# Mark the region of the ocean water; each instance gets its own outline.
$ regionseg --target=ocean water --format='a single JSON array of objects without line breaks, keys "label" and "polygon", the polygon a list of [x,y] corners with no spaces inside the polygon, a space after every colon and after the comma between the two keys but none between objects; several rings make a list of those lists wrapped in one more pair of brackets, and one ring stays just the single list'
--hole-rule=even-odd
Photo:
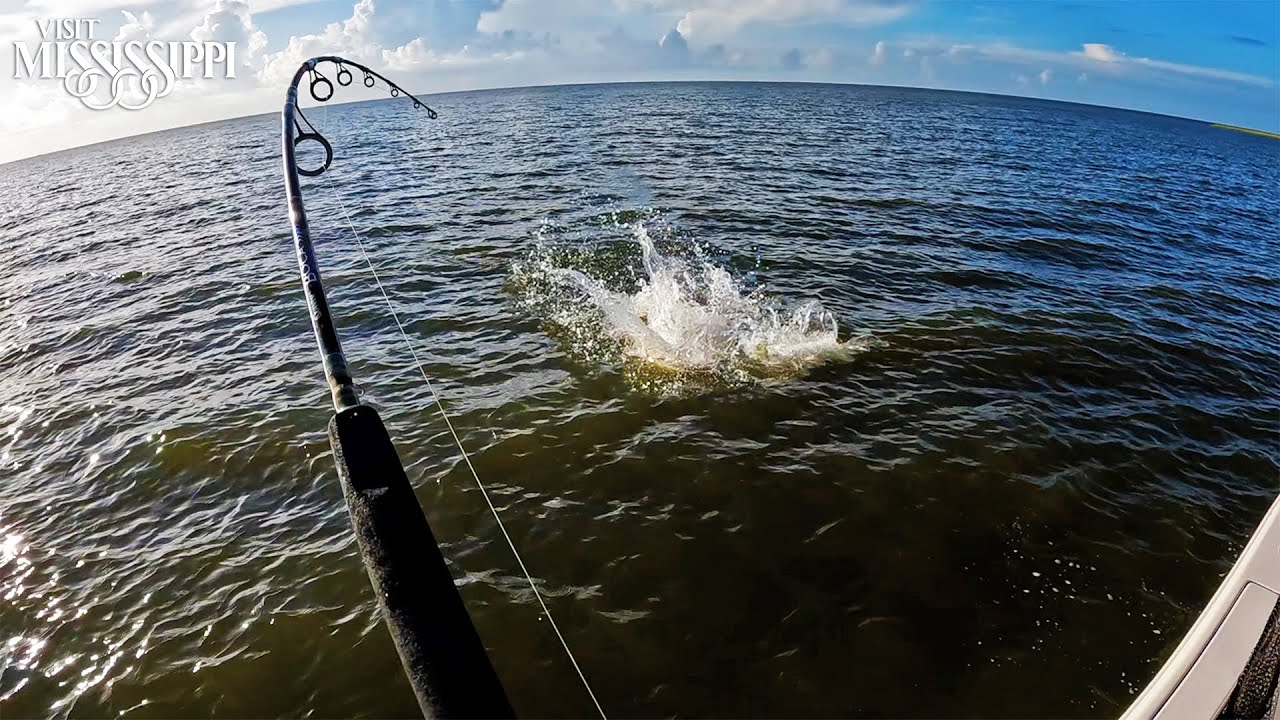
[{"label": "ocean water", "polygon": [[[589,716],[592,708],[470,479],[350,234],[345,205],[482,478],[606,711],[615,716],[1113,716],[1123,710],[1188,628],[1280,488],[1280,143],[1187,120],[1023,99],[857,86],[696,83],[555,87],[434,96],[439,121],[394,100],[309,111],[337,149],[332,170],[303,188],[330,299],[358,384],[383,414],[513,705],[526,716]],[[0,166],[0,714],[5,717],[410,716],[417,712],[354,547],[324,431],[331,411],[297,276],[282,188],[277,116],[262,116],[150,135]]]}]

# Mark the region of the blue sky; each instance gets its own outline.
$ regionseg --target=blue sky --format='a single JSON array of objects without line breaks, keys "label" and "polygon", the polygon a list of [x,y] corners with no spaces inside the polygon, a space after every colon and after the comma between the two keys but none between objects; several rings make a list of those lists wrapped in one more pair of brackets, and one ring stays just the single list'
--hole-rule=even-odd
[{"label": "blue sky", "polygon": [[0,41],[36,43],[35,19],[54,17],[92,17],[102,19],[96,38],[211,39],[236,40],[242,66],[237,80],[192,83],[142,111],[90,111],[69,99],[55,80],[13,80],[13,51],[5,47],[3,70],[12,109],[0,115],[0,161],[83,143],[179,125],[277,109],[283,85],[299,62],[312,54],[336,52],[384,69],[415,91],[429,92],[532,84],[665,79],[737,79],[845,82],[942,88],[1031,96],[1152,111],[1279,131],[1280,123],[1280,1],[1051,2],[932,2],[925,0],[316,0],[0,0]]}]

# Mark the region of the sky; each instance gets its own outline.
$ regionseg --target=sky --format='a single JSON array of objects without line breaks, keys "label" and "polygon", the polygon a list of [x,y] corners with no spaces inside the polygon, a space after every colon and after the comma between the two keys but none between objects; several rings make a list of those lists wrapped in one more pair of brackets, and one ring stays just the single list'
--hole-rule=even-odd
[{"label": "sky", "polygon": [[[288,80],[301,61],[316,54],[341,54],[381,70],[414,93],[583,82],[716,79],[860,83],[974,91],[1054,99],[1143,110],[1280,132],[1280,0],[1163,0],[973,2],[914,0],[136,0],[0,0],[0,162],[164,128],[279,110]],[[212,40],[236,42],[236,77],[179,81],[171,93],[141,110],[91,110],[69,94],[59,79],[17,77],[15,42],[34,48],[41,40],[39,21],[54,18],[96,18],[93,40]],[[375,97],[357,84],[340,90],[340,101]]]}]

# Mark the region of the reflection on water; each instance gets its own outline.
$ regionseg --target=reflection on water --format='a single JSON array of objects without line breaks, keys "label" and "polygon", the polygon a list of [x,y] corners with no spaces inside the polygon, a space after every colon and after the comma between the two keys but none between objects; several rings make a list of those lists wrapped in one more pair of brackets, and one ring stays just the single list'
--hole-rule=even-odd
[{"label": "reflection on water", "polygon": [[[615,716],[1101,716],[1118,714],[1185,632],[1278,490],[1280,143],[1169,118],[1012,98],[841,86],[695,83],[543,88],[438,96],[436,123],[402,103],[364,103],[312,114],[336,145],[331,174],[474,461],[605,709]],[[267,116],[179,130],[0,166],[0,510],[0,716],[406,716],[417,712],[356,555],[325,435],[330,407],[296,274],[279,173],[278,117]],[[526,716],[590,716],[591,708],[469,478],[324,182],[305,190],[330,299],[358,382],[384,417],[513,703]]]}]

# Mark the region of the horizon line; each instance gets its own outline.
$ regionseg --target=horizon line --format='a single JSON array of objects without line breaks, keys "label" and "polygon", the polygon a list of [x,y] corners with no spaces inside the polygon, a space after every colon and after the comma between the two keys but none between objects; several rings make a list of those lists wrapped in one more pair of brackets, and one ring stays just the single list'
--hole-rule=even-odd
[{"label": "horizon line", "polygon": [[[1226,124],[1215,120],[1176,115],[1126,107],[1014,94],[921,86],[832,81],[744,79],[686,79],[655,80],[612,80],[508,85],[472,88],[431,93],[412,93],[421,98],[468,94],[472,93],[569,87],[620,85],[696,84],[701,83],[797,85],[879,88],[974,95],[1094,108],[1139,114],[1204,124],[1208,126],[1232,129],[1267,137],[1277,137],[1276,133],[1256,128]],[[279,114],[278,109],[184,124],[140,133],[128,134],[0,162],[0,168],[18,163],[50,157],[65,153],[147,136],[252,118]],[[365,103],[396,101],[395,97],[387,97],[335,102],[332,106],[355,105]],[[312,107],[331,106],[326,102]]]}]

